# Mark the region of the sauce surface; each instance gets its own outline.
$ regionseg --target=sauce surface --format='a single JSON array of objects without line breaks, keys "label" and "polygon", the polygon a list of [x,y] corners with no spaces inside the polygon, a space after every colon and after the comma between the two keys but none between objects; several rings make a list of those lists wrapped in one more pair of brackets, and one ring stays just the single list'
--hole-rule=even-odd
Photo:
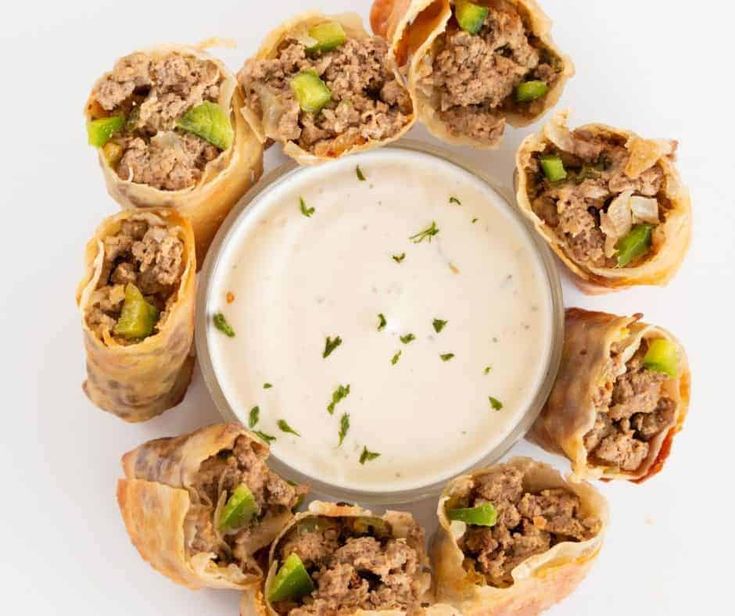
[{"label": "sauce surface", "polygon": [[[209,315],[221,312],[236,335],[228,337],[210,323],[207,333],[214,370],[230,406],[246,426],[253,407],[258,407],[256,430],[275,437],[271,445],[274,456],[300,472],[339,487],[376,492],[407,490],[444,480],[480,461],[512,431],[529,407],[542,380],[550,356],[552,320],[551,295],[542,265],[523,226],[509,212],[510,206],[481,180],[453,164],[422,153],[388,148],[297,171],[257,196],[230,231],[214,273],[207,302]],[[347,413],[350,425],[339,447],[339,433]]]}]

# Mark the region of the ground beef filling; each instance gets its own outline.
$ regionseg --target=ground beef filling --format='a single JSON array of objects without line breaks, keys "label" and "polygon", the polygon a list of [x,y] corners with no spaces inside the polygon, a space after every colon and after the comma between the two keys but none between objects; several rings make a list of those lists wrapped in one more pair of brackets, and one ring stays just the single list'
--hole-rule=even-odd
[{"label": "ground beef filling", "polygon": [[159,310],[159,319],[154,334],[165,320],[167,311],[180,282],[184,267],[184,245],[174,230],[163,226],[152,225],[143,220],[125,220],[115,235],[105,237],[103,241],[104,259],[101,275],[86,312],[87,324],[101,340],[108,335],[121,344],[129,344],[133,341],[115,335],[113,329],[120,315],[125,297],[125,287],[131,283],[137,287],[147,300]]},{"label": "ground beef filling", "polygon": [[590,539],[599,532],[600,522],[595,518],[585,516],[581,510],[579,497],[569,490],[561,488],[546,489],[536,493],[528,492],[523,486],[523,473],[512,466],[503,466],[498,472],[477,477],[469,494],[459,502],[450,506],[473,507],[486,503],[492,504],[497,510],[497,523],[492,527],[468,526],[458,545],[465,555],[465,567],[483,576],[489,585],[502,588],[513,584],[511,573],[514,568],[529,557],[546,552],[556,544],[567,541],[577,542]]},{"label": "ground beef filling", "polygon": [[418,580],[422,570],[419,554],[413,545],[423,544],[423,535],[417,527],[412,541],[392,537],[389,524],[378,519],[379,526],[367,532],[359,527],[361,518],[335,518],[319,517],[305,519],[288,533],[280,544],[277,555],[280,562],[294,552],[299,556],[313,579],[316,590],[296,603],[283,601],[274,604],[274,609],[281,615],[299,616],[315,614],[332,616],[354,613],[357,609],[370,610],[399,609],[409,611],[416,609],[420,601],[420,584]]},{"label": "ground beef filling", "polygon": [[535,80],[542,81],[551,87],[559,78],[561,60],[526,29],[521,17],[512,5],[502,2],[492,7],[481,30],[475,35],[460,29],[455,20],[451,19],[444,37],[436,43],[438,50],[433,60],[432,71],[423,81],[423,85],[433,89],[438,99],[438,115],[452,133],[491,142],[499,139],[504,129],[504,112],[530,110],[535,103],[516,103],[513,90],[523,81]]},{"label": "ground beef filling", "polygon": [[120,59],[110,73],[95,88],[90,112],[94,118],[123,114],[126,118],[125,128],[103,147],[103,153],[121,178],[162,190],[179,190],[191,187],[199,181],[206,165],[221,153],[218,148],[199,137],[176,128],[176,121],[189,109],[205,101],[217,102],[223,78],[218,66],[212,62],[176,53],[170,53],[156,59],[147,54],[138,52]]},{"label": "ground beef filling", "polygon": [[607,406],[598,413],[594,427],[585,436],[584,441],[590,460],[595,464],[613,467],[630,472],[637,470],[648,457],[651,440],[674,425],[676,406],[675,401],[665,395],[662,386],[670,377],[663,373],[650,370],[644,367],[642,361],[649,346],[644,340],[637,352],[626,364],[626,371],[615,380]]},{"label": "ground beef filling", "polygon": [[[334,150],[341,151],[352,145],[387,139],[396,135],[409,121],[412,110],[412,104],[406,89],[401,85],[386,64],[388,48],[384,39],[376,37],[362,40],[350,39],[335,50],[316,55],[308,53],[304,44],[291,40],[284,41],[275,58],[262,60],[252,59],[247,62],[238,76],[245,89],[249,104],[265,120],[267,136],[282,142],[293,141],[305,150],[319,154]],[[332,92],[331,102],[317,113],[302,112],[290,86],[290,79],[304,70],[314,70]],[[278,118],[271,124],[267,118],[272,116]]]},{"label": "ground beef filling", "polygon": [[[565,151],[550,144],[546,150],[535,155],[529,170],[529,196],[533,210],[564,242],[567,254],[577,263],[588,266],[608,268],[617,267],[617,259],[606,243],[606,236],[601,225],[602,217],[616,197],[628,191],[634,196],[656,198],[659,220],[663,221],[670,204],[664,193],[665,188],[663,168],[657,163],[636,178],[627,177],[625,170],[630,158],[625,138],[611,135],[604,136],[579,129],[569,133],[573,151]],[[567,179],[551,182],[545,176],[540,165],[540,157],[554,154],[560,157],[567,173]],[[650,255],[644,255],[627,266],[632,268]]]},{"label": "ground beef filling", "polygon": [[[195,532],[189,547],[192,553],[208,552],[216,554],[216,561],[226,565],[232,562],[247,569],[247,564],[253,562],[253,556],[268,546],[274,537],[271,528],[264,534],[270,519],[293,509],[306,491],[303,486],[293,486],[269,469],[266,463],[267,453],[255,448],[251,439],[239,436],[231,449],[224,450],[204,461],[190,487],[192,494],[192,505],[187,517]],[[222,533],[218,530],[215,518],[217,505],[227,499],[236,487],[243,483],[247,485],[254,497],[260,512],[249,525],[232,533]]]}]

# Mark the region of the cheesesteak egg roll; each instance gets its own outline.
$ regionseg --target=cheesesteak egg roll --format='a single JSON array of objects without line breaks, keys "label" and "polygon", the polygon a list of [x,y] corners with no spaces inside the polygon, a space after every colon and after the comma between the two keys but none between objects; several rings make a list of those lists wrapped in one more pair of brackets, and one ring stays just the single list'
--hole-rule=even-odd
[{"label": "cheesesteak egg roll", "polygon": [[594,293],[641,284],[665,284],[675,275],[688,249],[691,233],[690,199],[687,191],[682,185],[674,163],[677,144],[673,141],[646,140],[629,131],[596,124],[586,125],[571,131],[567,128],[567,112],[560,112],[546,125],[541,133],[526,138],[517,153],[517,200],[520,208],[572,273],[583,290]]},{"label": "cheesesteak egg roll", "polygon": [[130,422],[145,421],[178,404],[183,397],[190,381],[194,359],[191,351],[194,327],[195,291],[195,252],[193,231],[189,222],[172,209],[152,208],[145,210],[128,210],[106,219],[100,226],[86,248],[85,273],[77,291],[77,302],[81,313],[87,361],[87,378],[83,390],[94,404]]},{"label": "cheesesteak egg roll", "polygon": [[310,13],[298,17],[281,26],[269,35],[255,57],[248,60],[237,76],[245,91],[244,115],[262,142],[270,139],[283,144],[285,153],[303,164],[313,163],[381,145],[397,139],[409,129],[414,120],[413,103],[389,55],[387,42],[383,38],[368,36],[357,14],[330,16]]},{"label": "cheesesteak egg roll", "polygon": [[430,586],[430,576],[425,552],[423,531],[409,513],[390,511],[379,517],[366,510],[354,506],[315,501],[311,504],[308,512],[298,514],[273,544],[270,556],[271,564],[263,595],[256,591],[244,593],[241,614],[266,614],[282,616],[373,614],[390,614],[417,613],[426,599]]},{"label": "cheesesteak egg roll", "polygon": [[235,78],[222,63],[196,48],[170,45],[133,53],[118,60],[113,69],[98,80],[89,96],[85,111],[89,143],[99,149],[99,158],[109,193],[124,207],[133,208],[153,206],[173,207],[191,220],[195,233],[198,259],[200,264],[219,225],[236,202],[262,174],[262,147],[239,113],[243,98]]},{"label": "cheesesteak egg roll", "polygon": [[571,60],[556,48],[550,36],[551,23],[534,0],[455,0],[375,0],[371,15],[373,30],[391,41],[392,52],[401,68],[408,76],[409,88],[416,103],[419,118],[436,137],[450,143],[470,145],[477,147],[497,147],[502,139],[506,122],[514,126],[525,126],[535,121],[557,102],[567,81],[574,71]]},{"label": "cheesesteak egg roll", "polygon": [[183,436],[153,440],[126,454],[122,460],[125,478],[118,481],[117,498],[129,536],[143,558],[159,571],[174,581],[193,589],[205,587],[242,589],[262,582],[264,565],[270,544],[292,517],[293,510],[307,490],[304,486],[291,485],[268,468],[266,462],[269,452],[267,445],[236,424],[215,424]]},{"label": "cheesesteak egg roll", "polygon": [[690,374],[684,349],[672,335],[664,329],[641,322],[642,315],[621,316],[572,308],[567,310],[565,336],[561,367],[550,397],[528,436],[546,450],[564,455],[571,461],[574,474],[580,478],[624,479],[642,482],[661,470],[669,454],[674,436],[682,427],[689,403]]},{"label": "cheesesteak egg roll", "polygon": [[607,505],[602,496],[589,484],[566,481],[553,467],[525,458],[516,458],[506,463],[475,471],[452,480],[442,493],[438,508],[439,529],[432,542],[431,556],[436,588],[436,599],[453,605],[464,615],[481,614],[495,616],[517,614],[534,616],[569,595],[586,575],[601,547],[607,519]]}]

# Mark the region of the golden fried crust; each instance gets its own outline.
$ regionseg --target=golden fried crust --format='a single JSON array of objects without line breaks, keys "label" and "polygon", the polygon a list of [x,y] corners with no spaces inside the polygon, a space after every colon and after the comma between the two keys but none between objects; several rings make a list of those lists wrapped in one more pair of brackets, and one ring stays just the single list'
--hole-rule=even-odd
[{"label": "golden fried crust", "polygon": [[691,238],[691,203],[688,191],[682,184],[671,153],[670,142],[643,139],[631,131],[598,124],[584,125],[578,129],[594,134],[613,135],[626,140],[626,147],[632,155],[625,171],[630,177],[637,177],[643,171],[658,163],[663,170],[665,181],[665,195],[670,203],[665,221],[656,227],[653,234],[653,256],[640,265],[633,267],[611,268],[588,267],[577,262],[567,253],[563,239],[533,211],[529,194],[531,187],[531,170],[532,159],[537,152],[543,151],[550,142],[548,136],[558,130],[567,130],[568,111],[557,112],[540,133],[528,136],[521,144],[516,156],[516,193],[518,206],[560,259],[574,275],[574,282],[587,294],[599,294],[637,285],[666,285],[678,271],[688,250]]},{"label": "golden fried crust", "polygon": [[[95,405],[129,422],[145,421],[178,404],[183,398],[190,381],[194,362],[192,351],[195,301],[195,257],[194,238],[191,224],[174,210],[153,208],[146,210],[129,210],[105,219],[87,245],[85,256],[85,273],[77,292],[77,303],[80,311],[86,355],[87,379],[83,386],[85,393]],[[142,220],[172,229],[184,244],[184,269],[175,298],[166,312],[165,320],[159,323],[158,332],[135,344],[119,345],[112,337],[100,338],[87,324],[86,313],[102,273],[104,262],[103,238],[116,234],[123,221]]]},{"label": "golden fried crust", "polygon": [[[673,438],[681,429],[688,410],[690,393],[690,372],[685,351],[675,337],[665,330],[642,322],[640,314],[627,317],[573,308],[566,311],[564,344],[560,369],[550,397],[527,437],[548,451],[566,456],[570,460],[575,478],[625,479],[641,483],[661,470],[670,452]],[[611,361],[611,348],[614,343],[621,347],[620,357],[632,357],[644,337],[665,338],[676,343],[680,359],[678,377],[667,382],[667,393],[676,403],[675,423],[672,427],[649,441],[649,455],[639,469],[633,472],[597,465],[588,460],[588,453],[584,444],[584,437],[594,425],[598,408],[605,394],[610,392],[615,378],[623,368]]]},{"label": "golden fried crust", "polygon": [[567,488],[579,496],[583,515],[596,517],[600,522],[600,529],[597,535],[586,541],[559,543],[545,553],[533,556],[519,564],[512,572],[514,583],[506,588],[496,588],[472,579],[463,566],[464,556],[458,545],[445,512],[445,505],[452,496],[466,492],[475,477],[494,472],[495,467],[478,470],[455,479],[447,485],[440,498],[437,513],[440,526],[433,539],[430,552],[435,576],[436,600],[452,605],[465,615],[501,616],[536,615],[568,596],[584,578],[600,550],[608,517],[607,505],[603,497],[589,484],[567,481],[551,466],[526,458],[515,458],[506,463],[519,469],[524,475],[524,488],[535,492],[551,488]]},{"label": "golden fried crust", "polygon": [[[402,73],[407,77],[409,90],[415,102],[419,121],[423,122],[434,136],[446,142],[459,145],[468,145],[480,148],[497,148],[503,136],[492,142],[452,133],[438,114],[438,102],[429,89],[421,87],[421,81],[431,73],[436,41],[445,32],[452,13],[453,0],[374,0],[371,12],[371,24],[376,33],[388,38],[392,53]],[[531,105],[524,111],[503,111],[502,115],[509,124],[515,127],[523,127],[535,122],[557,103],[569,78],[574,75],[574,65],[570,58],[557,48],[550,33],[552,23],[535,0],[503,0],[516,9],[530,32],[558,57],[562,66],[559,78],[541,102]],[[497,0],[483,0],[482,4],[490,5],[497,4]]]},{"label": "golden fried crust", "polygon": [[[328,16],[318,12],[312,11],[295,17],[282,24],[267,35],[258,51],[253,58],[259,60],[277,57],[281,43],[296,32],[306,32],[309,27],[327,21],[335,21],[341,24],[348,38],[359,40],[371,37],[365,30],[360,16],[355,13],[348,13]],[[303,165],[316,164],[345,155],[367,150],[387,144],[400,138],[411,128],[415,121],[415,114],[412,113],[408,120],[398,133],[388,139],[348,142],[337,137],[327,151],[316,153],[306,151],[293,141],[283,143],[284,153]],[[263,120],[264,112],[248,105],[247,96],[241,110],[242,115],[260,141],[265,144],[268,139]],[[391,55],[387,59],[389,69],[395,74],[397,79],[403,83]]]},{"label": "golden fried crust", "polygon": [[[224,77],[222,88],[221,103],[230,108],[234,131],[233,145],[207,166],[199,182],[192,187],[175,191],[160,190],[147,185],[121,179],[100,151],[99,158],[108,192],[123,208],[145,208],[155,206],[175,209],[191,221],[196,239],[196,257],[200,269],[206,253],[220,225],[235,204],[260,177],[263,170],[263,148],[238,110],[243,104],[243,94],[234,76],[223,63],[196,47],[177,45],[160,45],[141,52],[155,57],[174,52],[212,62],[217,65]],[[89,110],[93,95],[91,94],[85,109],[85,119],[90,120]]]}]

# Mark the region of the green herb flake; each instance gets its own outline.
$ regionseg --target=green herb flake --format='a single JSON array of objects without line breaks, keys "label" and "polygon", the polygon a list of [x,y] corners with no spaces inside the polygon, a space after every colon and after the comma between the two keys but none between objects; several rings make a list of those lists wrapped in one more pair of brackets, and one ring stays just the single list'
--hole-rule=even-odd
[{"label": "green herb flake", "polygon": [[224,334],[229,337],[234,337],[235,333],[233,329],[226,319],[223,313],[219,312],[213,316],[213,322],[215,327]]},{"label": "green herb flake", "polygon": [[263,384],[263,389],[269,389],[273,387],[274,386],[270,383],[267,382]]},{"label": "green herb flake", "polygon": [[278,427],[282,432],[293,434],[300,437],[300,433],[293,429],[284,419],[280,419],[276,422]]},{"label": "green herb flake", "polygon": [[344,385],[339,384],[332,394],[331,401],[327,407],[328,412],[333,415],[335,407],[338,403],[348,396],[350,392],[350,384]]},{"label": "green herb flake", "polygon": [[349,430],[350,426],[350,417],[348,413],[346,413],[341,416],[340,420],[339,439],[338,447],[342,445],[345,438]]},{"label": "green herb flake", "polygon": [[356,168],[356,175],[359,181],[366,181],[366,177],[361,169],[359,165],[357,165]]},{"label": "green herb flake", "polygon": [[440,358],[445,362],[449,361],[454,358],[455,354],[453,353],[446,353],[440,355]]},{"label": "green herb flake", "polygon": [[480,219],[476,218],[473,218],[471,222],[473,223],[471,224],[474,224]]},{"label": "green herb flake", "polygon": [[398,362],[402,354],[402,350],[400,350],[396,353],[395,353],[391,359],[391,364],[395,366]]},{"label": "green herb flake", "polygon": [[406,256],[406,252],[400,254],[394,255],[393,254],[391,258],[397,263],[402,263]]},{"label": "green herb flake", "polygon": [[334,338],[327,336],[325,343],[325,347],[323,353],[323,358],[327,358],[336,348],[342,344],[342,340],[340,336],[337,336]]},{"label": "green herb flake", "polygon": [[400,336],[400,341],[404,344],[408,344],[415,340],[415,335],[411,333],[409,333],[402,336]]},{"label": "green herb flake", "polygon": [[447,325],[448,321],[435,318],[433,321],[433,327],[436,333],[440,333],[444,328]]},{"label": "green herb flake", "polygon": [[486,366],[484,369],[483,373],[486,375],[488,375],[492,369],[492,367],[490,366]]},{"label": "green herb flake", "polygon": [[450,204],[454,203],[452,204],[462,205],[461,201],[456,197],[454,196],[450,196],[449,201]]},{"label": "green herb flake", "polygon": [[270,435],[261,431],[260,431],[255,430],[254,433],[255,434],[264,441],[269,444],[274,441],[277,440],[275,436]]},{"label": "green herb flake", "polygon": [[377,452],[369,451],[365,445],[360,456],[359,462],[364,465],[366,461],[370,461],[378,458],[381,454]]},{"label": "green herb flake", "polygon": [[386,327],[387,323],[386,317],[382,313],[378,313],[378,326],[376,330],[381,331]]},{"label": "green herb flake", "polygon": [[255,427],[259,420],[259,416],[260,410],[258,406],[254,406],[249,413],[248,425],[251,429]]},{"label": "green herb flake", "polygon": [[315,211],[315,207],[308,207],[303,197],[299,197],[300,210],[303,215],[307,217],[311,217]]},{"label": "green herb flake", "polygon": [[489,400],[491,406],[493,410],[498,411],[502,409],[503,408],[503,404],[496,398],[492,396],[488,396]]},{"label": "green herb flake", "polygon": [[420,243],[428,239],[429,242],[431,242],[433,237],[439,233],[439,229],[437,226],[435,221],[432,221],[431,225],[419,232],[414,235],[409,237],[409,241],[410,240],[415,243]]}]

